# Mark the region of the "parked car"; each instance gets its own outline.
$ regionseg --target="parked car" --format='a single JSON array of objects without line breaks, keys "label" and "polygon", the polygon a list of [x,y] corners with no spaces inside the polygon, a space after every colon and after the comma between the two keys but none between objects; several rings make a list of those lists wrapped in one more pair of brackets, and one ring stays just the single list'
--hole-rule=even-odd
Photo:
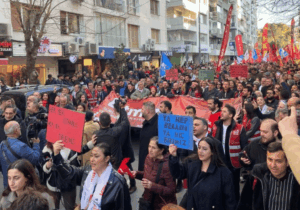
[{"label": "parked car", "polygon": [[71,91],[69,92],[73,91],[73,87],[72,86],[62,85],[46,85],[48,86],[42,85],[37,86],[35,85],[31,85],[22,88],[21,86],[19,89],[11,90],[5,92],[1,95],[4,95],[12,97],[15,101],[17,107],[21,110],[23,118],[24,118],[25,114],[26,107],[27,97],[31,95],[35,92],[39,92],[40,94],[45,93],[49,93],[53,92],[55,86],[57,88],[57,92],[61,92],[61,91],[63,87],[66,87]]}]

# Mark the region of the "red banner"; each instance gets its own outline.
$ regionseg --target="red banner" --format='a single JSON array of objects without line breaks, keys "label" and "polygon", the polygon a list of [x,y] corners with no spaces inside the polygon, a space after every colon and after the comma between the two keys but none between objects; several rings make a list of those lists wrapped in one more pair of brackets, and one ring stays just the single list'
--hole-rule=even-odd
[{"label": "red banner", "polygon": [[47,129],[46,137],[47,141],[54,143],[58,140],[63,140],[64,145],[65,147],[77,152],[81,152],[82,140],[82,136],[84,128],[85,118],[85,114],[70,110],[51,105],[50,104],[49,111]]},{"label": "red banner", "polygon": [[[141,109],[144,102],[151,101],[155,104],[156,109],[157,113],[159,110],[159,106],[161,101],[167,100],[171,102],[173,108],[172,113],[176,115],[185,115],[185,109],[188,105],[192,105],[196,108],[196,112],[198,117],[202,117],[208,119],[210,112],[206,101],[202,99],[199,99],[186,96],[175,97],[170,99],[166,97],[156,97],[140,100],[133,100],[129,99],[126,104],[125,109],[128,115],[129,120],[132,127],[137,127],[141,128],[144,120],[142,117]],[[115,92],[111,92],[105,99],[98,107],[94,108],[93,112],[95,113],[95,119],[98,119],[102,112],[107,112],[110,114],[112,122],[113,123],[117,120],[115,113],[114,115],[114,110],[113,106],[115,102],[115,99],[119,99]],[[237,112],[241,111],[242,103],[242,98],[237,98],[235,99],[223,100],[223,104],[229,104],[235,107]]]},{"label": "red banner", "polygon": [[238,56],[245,54],[243,52],[243,48],[242,35],[237,35],[235,38],[237,53]]},{"label": "red banner", "polygon": [[226,50],[228,42],[230,29],[230,24],[232,15],[233,5],[231,5],[229,9],[227,17],[226,24],[224,32],[223,39],[222,43],[218,60],[218,63],[216,71],[220,73],[222,61],[224,57]]},{"label": "red banner", "polygon": [[294,30],[295,24],[294,17],[291,22],[291,53],[292,61],[295,59],[294,54]]},{"label": "red banner", "polygon": [[262,40],[262,57],[265,57],[265,55],[268,51],[268,24],[269,23],[265,24],[264,29],[263,27]]}]

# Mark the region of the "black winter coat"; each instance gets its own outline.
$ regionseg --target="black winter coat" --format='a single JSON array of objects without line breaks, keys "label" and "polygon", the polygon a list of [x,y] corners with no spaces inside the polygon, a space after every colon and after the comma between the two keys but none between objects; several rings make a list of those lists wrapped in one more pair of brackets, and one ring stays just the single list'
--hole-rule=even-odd
[{"label": "black winter coat", "polygon": [[[116,121],[114,126],[119,126],[123,120],[126,123],[122,126],[122,130],[119,139],[119,143],[121,144],[122,156],[124,158],[129,157],[130,159],[130,163],[135,161],[134,153],[131,140],[131,128],[130,123],[128,119],[127,113],[126,113],[125,109],[121,109],[122,114],[120,114],[120,116],[118,120]],[[122,115],[122,120],[121,118]]]},{"label": "black winter coat", "polygon": [[[260,139],[258,139],[253,141],[243,149],[246,151],[248,158],[251,162],[250,166],[245,164],[240,160],[241,165],[248,170],[252,170],[255,164],[264,163],[266,162],[266,156],[267,146],[269,145],[262,144],[260,141]],[[239,158],[243,157],[244,153],[240,153]]]},{"label": "black winter coat", "polygon": [[[122,116],[123,114],[123,112],[121,112],[120,115],[121,122],[116,126],[112,127],[114,128],[107,127],[109,128],[100,128],[100,130],[95,132],[97,139],[97,144],[103,142],[107,143],[111,148],[111,151],[112,155],[115,159],[114,168],[117,170],[123,158],[122,155],[121,142],[120,144],[119,139],[122,133],[123,127],[128,122],[124,121],[127,119]],[[125,111],[126,115],[128,114]]]},{"label": "black winter coat", "polygon": [[202,162],[199,159],[186,161],[183,165],[179,163],[179,158],[177,157],[170,156],[169,161],[170,172],[174,178],[179,179],[186,179],[186,177],[188,181],[187,200],[187,210],[209,210],[213,209],[222,210],[235,210],[237,202],[234,194],[234,190],[233,179],[232,174],[228,168],[224,166],[218,167],[211,163],[206,173],[201,171]]},{"label": "black winter coat", "polygon": [[203,96],[204,100],[207,100],[212,97],[218,97],[219,93],[219,92],[216,88],[210,91],[208,90],[203,93]]},{"label": "black winter coat", "polygon": [[[125,178],[112,168],[112,171],[107,183],[107,184],[103,193],[101,204],[101,210],[132,210],[131,203],[131,199],[128,188]],[[91,166],[87,165],[82,167],[77,167],[71,166],[63,161],[62,156],[59,154],[53,157],[53,162],[56,166],[58,172],[64,181],[67,182],[75,181],[78,186],[81,186],[80,193],[80,198],[82,193],[82,192],[85,181],[88,175],[91,170]]]},{"label": "black winter coat", "polygon": [[234,91],[233,91],[229,89],[228,92],[225,93],[224,90],[219,93],[218,97],[221,99],[227,99],[234,98]]},{"label": "black winter coat", "polygon": [[[268,210],[266,205],[268,198],[269,193],[267,188],[270,178],[271,174],[268,168],[266,163],[261,163],[263,164],[258,164],[254,166],[253,170],[246,183],[241,194],[240,200],[238,205],[237,210]],[[300,187],[297,181],[294,176],[293,180],[293,184],[290,205],[289,210],[300,210]],[[254,182],[255,178],[258,180]]]},{"label": "black winter coat", "polygon": [[144,171],[144,164],[146,157],[148,154],[148,146],[151,138],[155,136],[158,136],[158,116],[156,113],[149,121],[145,120],[144,120],[142,129],[141,129],[140,133],[140,137],[139,156],[138,171]]}]

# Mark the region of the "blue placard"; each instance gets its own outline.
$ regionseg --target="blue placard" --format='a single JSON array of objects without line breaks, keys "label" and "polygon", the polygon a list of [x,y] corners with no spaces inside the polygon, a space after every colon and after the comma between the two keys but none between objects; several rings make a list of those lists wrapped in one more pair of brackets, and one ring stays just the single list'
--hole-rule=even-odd
[{"label": "blue placard", "polygon": [[173,144],[180,148],[184,149],[193,150],[193,118],[188,116],[184,116],[168,114],[164,114],[160,113],[158,119],[158,135],[159,139],[158,141],[160,144],[167,145]]}]

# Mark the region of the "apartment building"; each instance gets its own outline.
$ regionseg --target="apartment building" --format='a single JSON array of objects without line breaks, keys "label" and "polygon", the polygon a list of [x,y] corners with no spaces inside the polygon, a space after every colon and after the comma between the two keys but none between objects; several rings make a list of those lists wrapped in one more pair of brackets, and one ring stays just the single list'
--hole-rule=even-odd
[{"label": "apartment building", "polygon": [[[168,43],[169,49],[173,51],[174,55],[170,60],[174,63],[184,63],[187,59],[196,63],[209,61],[209,55],[210,51],[209,44],[209,22],[208,20],[209,14],[208,10],[209,0],[170,0],[167,3],[167,29]],[[201,54],[200,52],[201,47]]]},{"label": "apartment building", "polygon": [[[77,71],[90,71],[93,75],[98,74],[108,68],[108,64],[114,57],[115,48],[123,44],[125,47],[124,51],[128,53],[129,57],[139,66],[148,66],[153,65],[158,67],[161,53],[167,53],[171,55],[168,51],[166,20],[166,0],[69,0],[59,5],[51,12],[51,18],[46,25],[46,33],[43,38],[37,57],[36,67],[40,74],[40,81],[45,81],[47,73],[55,76],[59,73],[67,74],[71,75]],[[0,27],[7,29],[5,30],[0,30],[0,37],[3,36],[9,41],[13,49],[11,55],[7,56],[8,62],[5,66],[0,64],[0,69],[5,68],[7,72],[19,73],[26,63],[26,53],[23,33],[20,25],[16,18],[19,14],[14,5],[4,0],[0,0],[0,7],[4,12],[0,14]],[[28,5],[21,3],[21,16],[27,12]],[[53,7],[60,1],[53,0]]]},{"label": "apartment building", "polygon": [[233,10],[231,24],[229,39],[227,48],[224,60],[233,60],[236,54],[235,49],[235,36],[241,33],[244,45],[244,50],[253,49],[255,43],[257,39],[257,11],[256,0],[210,0],[210,42],[211,52],[210,56],[211,60],[217,60],[222,42],[229,6],[233,3]]}]

